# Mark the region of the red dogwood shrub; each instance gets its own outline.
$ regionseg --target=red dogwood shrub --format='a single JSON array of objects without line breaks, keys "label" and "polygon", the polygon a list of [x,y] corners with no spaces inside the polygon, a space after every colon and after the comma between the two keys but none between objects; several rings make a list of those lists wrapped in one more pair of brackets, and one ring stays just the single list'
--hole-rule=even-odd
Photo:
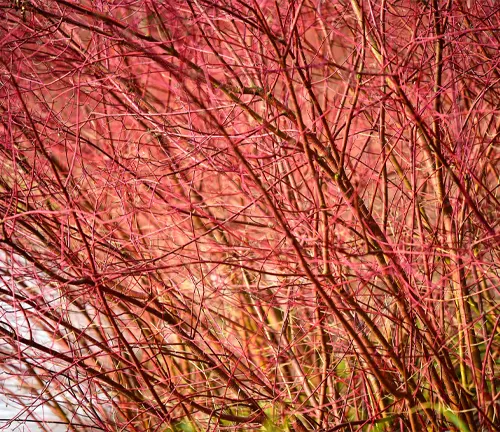
[{"label": "red dogwood shrub", "polygon": [[283,430],[296,431],[494,431],[498,425],[500,392],[499,262],[500,6],[496,1],[303,0],[280,2],[265,0],[142,0],[132,1],[20,0],[2,2],[0,20],[0,402],[10,407],[0,426],[10,430],[135,431]]}]

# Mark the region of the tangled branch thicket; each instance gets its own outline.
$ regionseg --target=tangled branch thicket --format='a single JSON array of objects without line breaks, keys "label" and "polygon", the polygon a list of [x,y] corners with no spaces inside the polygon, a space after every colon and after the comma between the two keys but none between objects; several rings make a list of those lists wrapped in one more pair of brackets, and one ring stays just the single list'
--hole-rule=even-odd
[{"label": "tangled branch thicket", "polygon": [[236,430],[353,431],[495,431],[499,423],[500,377],[499,272],[500,5],[494,1],[307,0],[280,2],[264,0],[128,0],[112,1],[34,0],[1,2],[0,45],[0,357],[2,401],[21,409],[0,425],[9,429],[21,425],[39,430],[168,431]]}]

